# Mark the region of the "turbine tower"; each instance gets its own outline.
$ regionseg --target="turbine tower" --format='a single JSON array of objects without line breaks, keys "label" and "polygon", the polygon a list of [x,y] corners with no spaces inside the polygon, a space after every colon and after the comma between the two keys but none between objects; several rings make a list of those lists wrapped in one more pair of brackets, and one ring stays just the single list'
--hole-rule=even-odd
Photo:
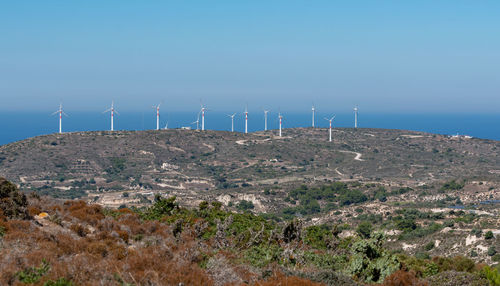
[{"label": "turbine tower", "polygon": [[234,132],[234,118],[236,114],[235,112],[234,114],[230,115],[227,116],[231,118],[231,132]]},{"label": "turbine tower", "polygon": [[270,110],[264,110],[265,120],[265,129],[263,130],[267,131],[267,115]]},{"label": "turbine tower", "polygon": [[355,119],[355,123],[354,127],[357,128],[358,124],[358,107],[356,106],[354,107]]},{"label": "turbine tower", "polygon": [[248,132],[248,109],[246,105],[245,110],[245,134],[249,133]]},{"label": "turbine tower", "polygon": [[335,118],[336,116],[334,115],[333,117],[329,119],[327,118],[324,119],[328,121],[329,121],[329,142],[333,141],[332,140],[332,122]]},{"label": "turbine tower", "polygon": [[282,137],[282,117],[280,113],[279,114],[279,137]]},{"label": "turbine tower", "polygon": [[313,103],[312,108],[312,128],[316,127],[315,126],[315,108]]},{"label": "turbine tower", "polygon": [[152,107],[156,109],[156,130],[160,130],[160,115],[159,111],[161,103],[155,106]]},{"label": "turbine tower", "polygon": [[59,114],[59,132],[61,135],[62,131],[62,115],[68,116],[62,109],[62,104],[60,104],[59,109],[53,113],[52,114],[52,115]]},{"label": "turbine tower", "polygon": [[201,110],[200,110],[202,118],[201,127],[203,132],[205,129],[205,108],[201,102]]},{"label": "turbine tower", "polygon": [[114,113],[119,114],[114,108],[114,101],[112,101],[111,107],[103,112],[103,113],[110,112],[111,118],[111,129],[109,130],[114,131]]}]

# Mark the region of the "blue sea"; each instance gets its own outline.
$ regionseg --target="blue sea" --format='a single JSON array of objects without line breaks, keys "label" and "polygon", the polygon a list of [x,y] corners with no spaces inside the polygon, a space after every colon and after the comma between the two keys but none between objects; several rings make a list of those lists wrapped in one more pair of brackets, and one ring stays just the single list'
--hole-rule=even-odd
[{"label": "blue sea", "polygon": [[[485,115],[463,114],[368,114],[360,113],[358,127],[414,130],[440,134],[453,135],[457,134],[474,136],[479,138],[500,140],[500,114],[489,114]],[[50,113],[0,112],[0,145],[40,135],[58,132],[58,115],[50,116]],[[97,112],[71,112],[68,117],[63,117],[63,132],[84,131],[109,130],[110,126],[110,115]],[[156,128],[156,117],[155,112],[122,112],[115,117],[115,130],[148,130]],[[190,126],[195,129],[197,124],[190,124],[197,119],[197,112],[166,112],[161,114],[160,127],[164,128],[168,121],[168,128],[179,128],[183,126]],[[213,130],[231,130],[231,119],[223,112],[213,112],[207,111],[205,119],[205,128]],[[311,113],[289,113],[283,112],[283,128],[302,127],[311,127]],[[250,132],[264,130],[264,112],[249,112],[249,120],[248,127]],[[347,114],[338,114],[334,122],[334,127],[354,127],[354,118],[353,113]],[[278,129],[278,114],[270,112],[268,116],[268,129]],[[235,131],[244,132],[244,114],[240,113],[235,116]],[[316,118],[316,127],[328,127],[328,122],[324,119],[328,115],[317,113]]]}]

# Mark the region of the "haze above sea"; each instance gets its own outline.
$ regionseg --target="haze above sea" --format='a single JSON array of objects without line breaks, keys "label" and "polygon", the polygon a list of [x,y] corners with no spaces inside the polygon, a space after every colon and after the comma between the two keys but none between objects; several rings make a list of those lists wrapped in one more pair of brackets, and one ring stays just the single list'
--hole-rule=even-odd
[{"label": "haze above sea", "polygon": [[[402,114],[360,113],[358,127],[363,128],[381,128],[410,130],[449,135],[461,134],[486,139],[500,140],[500,114]],[[6,144],[36,136],[58,132],[58,115],[50,116],[50,113],[37,112],[0,112],[0,145]],[[70,112],[69,117],[63,116],[63,132],[110,130],[110,115],[97,112]],[[154,111],[148,112],[120,112],[115,118],[114,125],[116,130],[150,130],[156,128],[156,116]],[[190,124],[197,119],[197,112],[161,112],[160,121],[160,127],[164,128],[168,122],[168,129],[189,126],[195,129],[197,124]],[[231,131],[231,119],[227,116],[230,112],[223,112],[207,111],[205,117],[205,129]],[[283,128],[306,127],[311,127],[311,113],[291,113],[283,112]],[[248,124],[249,132],[264,130],[264,112],[249,112],[249,119]],[[354,127],[354,114],[348,114],[338,114],[334,121],[334,127]],[[244,132],[244,113],[238,113],[235,117],[234,123],[235,131]],[[268,129],[277,129],[279,125],[277,112],[270,112],[268,116]],[[328,122],[323,118],[332,116],[328,114],[316,113],[316,127],[328,128]]]}]

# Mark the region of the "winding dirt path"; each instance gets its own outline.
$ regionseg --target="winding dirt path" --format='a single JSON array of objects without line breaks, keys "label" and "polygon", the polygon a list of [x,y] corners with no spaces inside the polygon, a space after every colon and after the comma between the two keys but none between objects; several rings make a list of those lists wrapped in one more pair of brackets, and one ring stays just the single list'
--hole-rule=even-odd
[{"label": "winding dirt path", "polygon": [[354,159],[355,160],[359,161],[363,161],[365,160],[361,159],[362,154],[358,152],[351,151],[347,151],[342,150],[338,152],[347,153],[355,154],[356,155]]}]

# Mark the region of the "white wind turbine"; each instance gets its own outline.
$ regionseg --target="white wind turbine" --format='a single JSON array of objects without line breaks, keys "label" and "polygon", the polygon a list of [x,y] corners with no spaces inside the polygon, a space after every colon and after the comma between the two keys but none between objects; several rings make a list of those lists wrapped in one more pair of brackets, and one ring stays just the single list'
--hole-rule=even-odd
[{"label": "white wind turbine", "polygon": [[234,118],[236,114],[235,112],[234,114],[230,115],[227,116],[231,118],[231,132],[234,132]]},{"label": "white wind turbine", "polygon": [[202,118],[202,125],[201,123],[202,127],[201,126],[203,132],[205,129],[205,108],[201,102],[201,110],[200,110]]},{"label": "white wind turbine", "polygon": [[159,111],[161,103],[155,106],[152,107],[155,109],[156,109],[156,130],[160,130],[160,115]]},{"label": "white wind turbine", "polygon": [[[210,110],[206,108],[205,107],[201,101],[200,102],[201,107],[200,112],[202,117],[201,122],[201,130],[204,131],[205,129],[205,111],[206,111]],[[199,118],[199,115],[198,116]]]},{"label": "white wind turbine", "polygon": [[323,118],[328,121],[329,121],[329,142],[333,141],[332,140],[332,121],[334,120],[336,116],[335,115],[331,118],[330,119],[326,118]]},{"label": "white wind turbine", "polygon": [[267,115],[270,110],[262,110],[264,111],[265,123],[265,129],[263,130],[267,131]]},{"label": "white wind turbine", "polygon": [[354,110],[355,116],[355,123],[354,127],[357,128],[358,124],[358,108],[356,105],[353,110]]},{"label": "white wind turbine", "polygon": [[314,129],[315,125],[315,107],[313,103],[312,108],[312,126]]},{"label": "white wind turbine", "polygon": [[197,120],[191,123],[192,124],[196,124],[196,130],[199,130],[199,123],[200,119],[199,119],[201,111],[200,111],[197,116]]},{"label": "white wind turbine", "polygon": [[110,112],[111,118],[111,129],[109,130],[114,131],[114,113],[119,114],[114,108],[114,101],[112,101],[111,107],[103,112],[103,113]]},{"label": "white wind turbine", "polygon": [[248,133],[248,109],[246,105],[245,110],[245,134]]},{"label": "white wind turbine", "polygon": [[62,104],[60,104],[59,109],[53,113],[52,114],[52,115],[59,114],[59,132],[61,135],[62,131],[62,115],[68,116],[62,109]]},{"label": "white wind turbine", "polygon": [[279,115],[279,137],[282,137],[282,118],[283,118],[280,112]]}]

